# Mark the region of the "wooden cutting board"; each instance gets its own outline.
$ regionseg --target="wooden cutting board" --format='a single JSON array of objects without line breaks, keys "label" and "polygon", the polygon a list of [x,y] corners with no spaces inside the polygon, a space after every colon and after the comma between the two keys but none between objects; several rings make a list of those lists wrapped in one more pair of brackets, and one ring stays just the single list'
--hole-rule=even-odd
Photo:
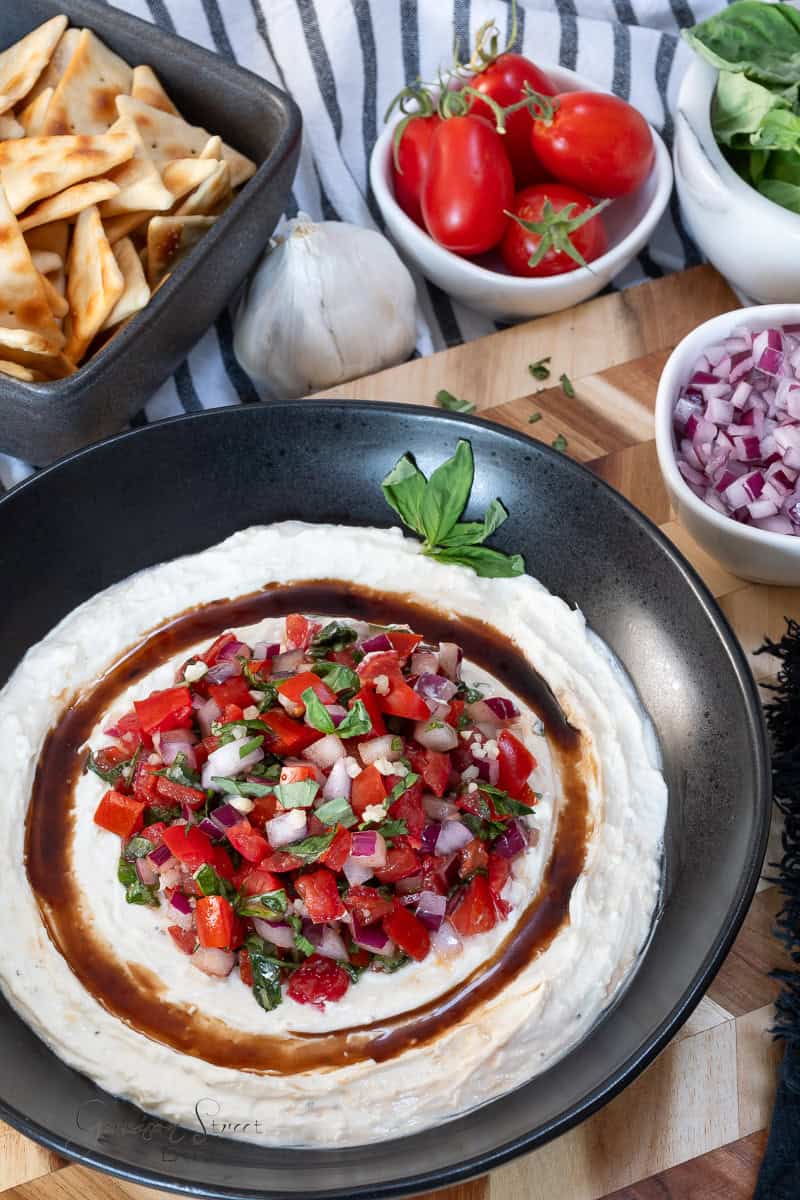
[{"label": "wooden cutting board", "polygon": [[[780,635],[784,615],[800,616],[800,589],[769,588],[743,582],[714,563],[675,522],[658,469],[653,438],[653,409],[659,372],[671,348],[698,323],[738,305],[735,296],[714,269],[702,267],[634,288],[336,388],[323,395],[431,404],[442,387],[477,406],[479,415],[549,443],[560,435],[567,440],[565,450],[623,493],[664,530],[695,565],[717,599],[750,656],[766,634]],[[663,1200],[674,1198],[749,1200],[765,1138],[780,1056],[768,1033],[776,989],[767,972],[785,963],[770,930],[781,901],[776,888],[762,882],[742,931],[711,989],[672,1043],[634,1084],[588,1121],[556,1141],[482,1179],[434,1194],[437,1200]],[[63,1162],[0,1123],[0,1200],[145,1200],[154,1193]],[[551,377],[544,386],[533,379],[527,365],[550,355]],[[750,658],[757,679],[768,682],[775,664],[767,658]],[[557,381],[563,372],[572,380],[575,396],[567,396]],[[767,862],[780,857],[779,836],[773,836]]]}]

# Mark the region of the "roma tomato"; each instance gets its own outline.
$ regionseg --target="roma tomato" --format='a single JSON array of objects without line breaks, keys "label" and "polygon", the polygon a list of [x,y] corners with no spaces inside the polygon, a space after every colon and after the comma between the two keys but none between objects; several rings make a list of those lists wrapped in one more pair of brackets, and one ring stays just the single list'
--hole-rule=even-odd
[{"label": "roma tomato", "polygon": [[423,183],[429,164],[432,137],[442,119],[436,114],[412,117],[405,126],[400,136],[392,161],[392,179],[395,198],[405,213],[420,226],[424,225],[421,204],[421,195]]},{"label": "roma tomato", "polygon": [[[529,84],[538,94],[555,95],[557,89],[548,77],[533,63],[522,55],[510,52],[502,54],[470,81],[470,87],[489,97],[505,109],[523,99],[525,83]],[[507,115],[503,144],[511,164],[516,184],[520,188],[548,177],[548,172],[538,160],[531,143],[533,117],[528,109],[524,108]],[[482,105],[476,98],[475,103],[478,113]]]},{"label": "roma tomato", "polygon": [[546,113],[543,119],[534,119],[531,135],[531,144],[536,157],[555,178],[595,196],[616,197],[628,194],[638,188],[650,172],[655,155],[651,131],[643,116],[631,105],[615,96],[599,92],[571,92],[558,95],[552,105],[552,113]]},{"label": "roma tomato", "polygon": [[447,249],[464,256],[479,255],[499,243],[508,221],[505,211],[512,205],[514,187],[511,166],[500,136],[491,122],[476,115],[451,117],[441,122],[432,137],[428,169],[422,187],[422,211],[426,228],[434,239]]},{"label": "roma tomato", "polygon": [[516,195],[511,211],[513,215],[499,247],[505,264],[514,275],[537,277],[551,276],[571,271],[603,254],[607,248],[607,238],[598,209],[589,196],[569,185],[558,183],[541,183],[525,188]]}]

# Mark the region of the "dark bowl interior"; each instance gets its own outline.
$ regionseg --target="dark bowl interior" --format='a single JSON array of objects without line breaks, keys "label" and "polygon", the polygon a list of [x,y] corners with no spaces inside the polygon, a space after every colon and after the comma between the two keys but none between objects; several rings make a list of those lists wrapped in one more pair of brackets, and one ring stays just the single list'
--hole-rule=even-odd
[{"label": "dark bowl interior", "polygon": [[131,65],[150,64],[186,120],[214,132],[255,161],[259,169],[226,211],[133,320],[71,377],[51,383],[23,384],[0,373],[0,449],[40,465],[123,427],[185,356],[233,296],[266,245],[285,206],[300,150],[301,121],[299,110],[290,97],[260,77],[192,43],[97,0],[28,0],[23,4],[0,2],[0,51],[46,20],[63,11],[73,26],[89,28]]},{"label": "dark bowl interior", "polygon": [[158,424],[80,452],[15,489],[0,504],[0,572],[6,584],[0,628],[0,684],[24,652],[79,602],[142,567],[211,545],[240,527],[290,518],[390,526],[393,517],[382,498],[378,482],[403,452],[411,449],[426,472],[453,451],[458,436],[470,438],[476,457],[475,514],[499,494],[512,514],[496,540],[503,549],[524,551],[529,571],[582,611],[628,669],[655,723],[663,750],[670,794],[663,910],[641,967],[621,999],[582,1043],[557,1065],[516,1092],[439,1129],[362,1148],[328,1151],[272,1149],[198,1136],[145,1120],[137,1110],[108,1096],[56,1059],[7,1006],[0,1006],[0,1116],[61,1153],[139,1181],[205,1195],[338,1198],[400,1196],[477,1174],[562,1132],[610,1098],[658,1052],[699,1000],[738,929],[756,883],[765,847],[769,813],[766,744],[757,696],[744,656],[705,587],[670,543],[619,495],[559,453],[495,426],[408,406],[307,401],[214,412]]}]

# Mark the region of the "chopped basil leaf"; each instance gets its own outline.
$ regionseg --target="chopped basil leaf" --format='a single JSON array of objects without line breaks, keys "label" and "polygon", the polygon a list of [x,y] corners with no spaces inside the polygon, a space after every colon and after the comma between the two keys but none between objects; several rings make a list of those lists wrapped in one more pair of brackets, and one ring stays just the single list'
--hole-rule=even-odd
[{"label": "chopped basil leaf", "polygon": [[348,800],[342,796],[328,801],[315,810],[315,816],[324,824],[334,827],[340,825],[349,828],[356,823],[357,819]]},{"label": "chopped basil leaf", "polygon": [[127,860],[142,858],[151,853],[155,848],[153,842],[147,838],[139,836],[135,836],[128,841],[125,847],[124,856]]},{"label": "chopped basil leaf", "polygon": [[117,875],[118,881],[125,887],[134,884],[138,881],[138,875],[134,866],[123,857],[120,857],[118,864]]},{"label": "chopped basil leaf", "polygon": [[459,683],[456,695],[466,703],[469,704],[475,703],[483,699],[483,693],[476,687],[471,686],[462,681]]},{"label": "chopped basil leaf", "polygon": [[204,863],[193,875],[194,879],[204,896],[216,895],[231,899],[235,891],[231,884],[220,876],[213,866]]},{"label": "chopped basil leaf", "polygon": [[361,686],[361,682],[356,672],[341,664],[323,659],[314,663],[311,669],[317,676],[324,680],[328,687],[338,695],[343,692],[358,692]]},{"label": "chopped basil leaf", "polygon": [[507,827],[505,823],[491,820],[483,820],[471,813],[463,813],[461,818],[463,822],[472,833],[482,841],[491,841],[496,837],[506,832]]},{"label": "chopped basil leaf", "polygon": [[243,759],[256,750],[260,748],[264,740],[264,735],[260,735],[245,743],[239,750],[239,755],[240,759]]},{"label": "chopped basil leaf", "polygon": [[126,890],[126,903],[154,907],[159,907],[160,902],[157,896],[157,889],[143,884],[137,880],[137,882],[128,886]]},{"label": "chopped basil leaf", "polygon": [[338,621],[332,621],[327,624],[312,638],[309,653],[311,658],[325,658],[328,653],[341,651],[345,649],[357,640],[357,632],[354,627]]},{"label": "chopped basil leaf", "polygon": [[284,853],[303,859],[307,863],[315,861],[328,849],[335,835],[335,830],[331,829],[328,833],[309,837],[297,843],[291,844],[281,848]]},{"label": "chopped basil leaf", "polygon": [[372,731],[372,722],[362,700],[356,700],[345,717],[336,729],[337,735],[343,739],[365,735]]},{"label": "chopped basil leaf", "polygon": [[240,781],[229,778],[216,776],[211,778],[225,794],[254,798],[262,797],[271,794],[273,790],[272,785],[248,781]]},{"label": "chopped basil leaf", "polygon": [[340,967],[348,974],[352,983],[357,983],[366,968],[362,967],[358,967],[346,960],[335,960]]},{"label": "chopped basil leaf", "polygon": [[330,714],[314,691],[313,686],[302,691],[301,700],[305,706],[307,723],[314,728],[326,734],[335,732],[336,727]]},{"label": "chopped basil leaf", "polygon": [[439,407],[448,411],[462,412],[468,414],[474,412],[477,406],[474,403],[460,399],[445,389],[441,389],[436,394],[436,403]]},{"label": "chopped basil leaf", "polygon": [[219,722],[213,722],[211,727],[212,733],[218,736],[229,733],[235,736],[234,731],[244,729],[263,734],[268,733],[268,728],[264,721],[258,718],[243,719],[243,718],[237,721],[227,722],[223,723]]},{"label": "chopped basil leaf", "polygon": [[408,956],[405,953],[401,952],[391,958],[379,956],[374,957],[371,965],[375,969],[387,973],[393,973],[405,965],[410,961]]},{"label": "chopped basil leaf", "polygon": [[388,808],[404,794],[408,790],[418,782],[420,776],[410,772],[396,783],[384,804]]},{"label": "chopped basil leaf", "polygon": [[145,825],[153,824],[158,822],[162,822],[168,825],[174,822],[182,813],[180,806],[173,806],[151,805],[144,810],[144,821]]},{"label": "chopped basil leaf", "polygon": [[552,447],[561,452],[567,449],[568,445],[568,442],[565,436],[560,432],[551,443]]},{"label": "chopped basil leaf", "polygon": [[261,778],[276,782],[278,782],[283,764],[277,759],[271,762],[261,761],[249,769],[248,775],[256,775]]},{"label": "chopped basil leaf", "polygon": [[458,719],[456,728],[459,732],[471,727],[473,723],[471,718],[466,713],[462,713]]},{"label": "chopped basil leaf", "polygon": [[286,912],[288,905],[288,901],[285,889],[281,889],[250,896],[241,895],[237,898],[235,906],[237,914],[244,917],[256,917],[268,920],[275,916],[283,916]]},{"label": "chopped basil leaf", "polygon": [[181,751],[176,756],[172,764],[167,768],[154,771],[153,774],[164,777],[177,784],[187,787],[197,788],[200,782],[200,774],[187,766],[187,755]]},{"label": "chopped basil leaf", "polygon": [[295,933],[294,938],[294,942],[296,949],[306,957],[311,956],[315,951],[314,945],[301,933]]},{"label": "chopped basil leaf", "polygon": [[528,417],[528,423],[538,423],[542,418],[542,413],[539,411],[535,411]]},{"label": "chopped basil leaf", "polygon": [[534,362],[530,363],[528,369],[531,375],[536,379],[540,381],[548,379],[550,375],[550,370],[548,365],[551,360],[551,356],[547,356]]},{"label": "chopped basil leaf", "polygon": [[499,816],[531,815],[531,810],[529,806],[515,800],[506,792],[491,785],[478,782],[479,791],[490,796],[495,812]]},{"label": "chopped basil leaf", "polygon": [[408,829],[406,821],[401,819],[388,819],[380,824],[377,831],[386,839],[388,839],[399,836],[403,836],[408,834]]},{"label": "chopped basil leaf", "polygon": [[404,744],[402,738],[398,736],[394,736],[392,740],[392,752],[397,752],[402,750]]},{"label": "chopped basil leaf", "polygon": [[[83,773],[90,771],[97,775],[104,781],[108,783],[114,783],[125,773],[126,769],[134,762],[133,758],[124,761],[107,768],[101,768],[98,764],[91,749],[84,764]],[[129,779],[128,774],[124,778]]]},{"label": "chopped basil leaf", "polygon": [[253,990],[256,1001],[267,1011],[273,1010],[283,1001],[280,980],[281,963],[269,954],[267,943],[261,938],[253,934],[247,937],[245,944],[248,951],[253,978]]},{"label": "chopped basil leaf", "polygon": [[315,780],[306,779],[301,781],[279,784],[273,788],[274,794],[278,799],[282,807],[286,809],[295,808],[310,808],[319,790],[319,785]]},{"label": "chopped basil leaf", "polygon": [[570,399],[575,398],[575,389],[570,379],[566,373],[562,373],[559,379],[564,394]]}]

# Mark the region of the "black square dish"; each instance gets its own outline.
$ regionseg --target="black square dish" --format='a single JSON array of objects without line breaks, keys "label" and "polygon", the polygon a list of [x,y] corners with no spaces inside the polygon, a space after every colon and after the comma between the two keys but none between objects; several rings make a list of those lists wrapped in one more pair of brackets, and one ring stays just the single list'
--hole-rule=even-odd
[{"label": "black square dish", "polygon": [[226,211],[132,321],[71,377],[51,383],[22,383],[0,374],[0,449],[41,465],[79,446],[119,430],[183,358],[231,298],[265,246],[285,205],[300,150],[301,114],[291,98],[256,75],[181,38],[95,0],[30,0],[0,4],[0,51],[58,13],[66,13],[72,26],[88,27],[131,65],[149,64],[187,120],[220,134],[230,145],[251,157],[259,167]]}]

